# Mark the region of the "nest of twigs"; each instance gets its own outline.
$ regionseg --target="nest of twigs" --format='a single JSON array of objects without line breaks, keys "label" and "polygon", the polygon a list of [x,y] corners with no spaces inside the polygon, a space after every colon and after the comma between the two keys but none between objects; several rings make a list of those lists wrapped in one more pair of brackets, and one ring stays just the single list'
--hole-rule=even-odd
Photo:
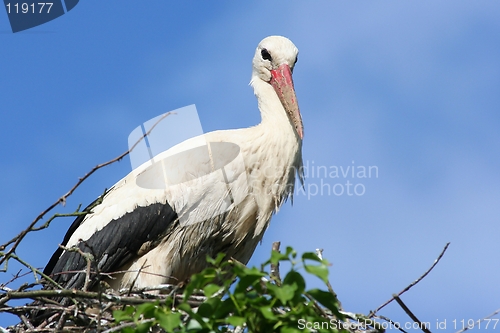
[{"label": "nest of twigs", "polygon": [[[6,328],[8,332],[120,332],[123,328],[134,326],[134,323],[117,324],[112,311],[122,309],[127,305],[137,306],[141,304],[168,304],[175,307],[177,303],[183,301],[183,295],[178,286],[170,285],[162,285],[155,288],[124,290],[117,292],[109,289],[104,292],[84,291],[63,289],[41,290],[15,290],[7,291],[0,299],[0,311],[17,315],[20,321],[17,325]],[[202,293],[193,293],[186,302],[196,308],[207,299]],[[15,306],[5,305],[8,301],[14,299],[36,299],[31,304]],[[39,284],[34,284],[26,287],[33,288]],[[52,298],[58,298],[59,302],[52,300]],[[64,302],[60,299],[64,296]]]}]

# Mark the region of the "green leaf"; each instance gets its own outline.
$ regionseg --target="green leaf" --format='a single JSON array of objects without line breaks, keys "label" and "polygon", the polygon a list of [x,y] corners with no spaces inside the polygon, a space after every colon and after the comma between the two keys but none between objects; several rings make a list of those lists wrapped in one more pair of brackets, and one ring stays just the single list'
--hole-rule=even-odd
[{"label": "green leaf", "polygon": [[269,320],[275,320],[277,319],[275,314],[273,312],[271,308],[272,307],[266,306],[262,306],[264,307],[260,307],[260,311],[265,318]]},{"label": "green leaf", "polygon": [[147,333],[152,325],[152,323],[150,322],[146,323],[141,323],[136,326],[135,332],[138,333]]},{"label": "green leaf", "polygon": [[218,319],[227,317],[230,313],[234,313],[236,311],[235,306],[231,297],[226,298],[222,302],[222,299],[214,312],[214,318]]},{"label": "green leaf", "polygon": [[295,292],[297,294],[301,294],[304,292],[306,285],[305,281],[302,275],[296,271],[292,270],[292,271],[288,272],[282,282],[283,285],[290,285],[294,284],[298,287],[297,288]]},{"label": "green leaf", "polygon": [[215,284],[208,284],[203,288],[205,296],[209,298],[211,297],[217,292],[221,289],[221,287]]},{"label": "green leaf", "polygon": [[156,311],[155,316],[160,326],[168,332],[170,332],[179,327],[181,323],[181,314],[177,312],[178,313],[165,313],[164,311],[158,310],[160,311]]},{"label": "green leaf", "polygon": [[187,331],[198,332],[196,331],[201,331],[203,328],[199,321],[192,318],[187,322],[186,329],[187,327]]},{"label": "green leaf", "polygon": [[177,309],[181,310],[189,314],[193,312],[191,306],[187,303],[182,303],[177,306]]},{"label": "green leaf", "polygon": [[261,278],[265,276],[266,274],[254,268],[252,269],[248,269],[241,275],[237,285],[235,289],[234,293],[244,293],[247,288],[252,285],[255,285],[256,283],[260,283]]},{"label": "green leaf", "polygon": [[297,285],[293,284],[293,285],[286,284],[288,285],[283,285],[280,287],[277,286],[269,283],[268,287],[274,294],[277,299],[280,300],[283,305],[285,305],[287,301],[293,299],[295,294],[295,290],[297,289]]},{"label": "green leaf", "polygon": [[212,315],[214,311],[214,310],[210,303],[204,302],[199,307],[196,313],[203,317],[208,318],[210,318]]},{"label": "green leaf", "polygon": [[231,316],[227,318],[226,317],[226,322],[231,325],[236,327],[238,326],[242,326],[246,323],[246,319],[243,317],[235,316]]},{"label": "green leaf", "polygon": [[290,260],[288,255],[286,254],[281,253],[277,251],[273,250],[271,254],[271,258],[269,262],[276,265],[278,262],[283,261],[288,261]]},{"label": "green leaf", "polygon": [[287,246],[286,249],[286,255],[288,256],[292,256],[292,258],[296,258],[297,253],[296,252],[291,246]]},{"label": "green leaf", "polygon": [[157,306],[155,303],[145,303],[138,305],[136,308],[136,312],[133,319],[138,320],[142,314],[145,318],[152,318],[154,315],[155,310]]},{"label": "green leaf", "polygon": [[123,310],[115,310],[113,313],[113,318],[114,316],[116,322],[128,321],[132,321],[132,316],[135,310],[132,306],[128,306]]},{"label": "green leaf", "polygon": [[213,281],[217,277],[217,273],[216,269],[212,268],[207,268],[200,273],[193,275],[190,282],[186,287],[184,291],[184,302],[188,299],[196,289],[201,289],[207,284]]},{"label": "green leaf", "polygon": [[302,255],[302,259],[303,261],[307,260],[311,260],[322,263],[322,261],[317,255],[316,253],[308,252],[307,252]]},{"label": "green leaf", "polygon": [[226,256],[224,253],[220,253],[214,258],[209,257],[211,256],[207,256],[206,260],[207,262],[208,263],[215,266],[219,266],[223,260]]},{"label": "green leaf", "polygon": [[[194,325],[197,327],[203,328],[207,328],[207,326],[205,320],[196,312],[194,312],[188,303],[181,303],[177,308],[187,313],[191,319],[188,323],[188,327],[190,325]],[[194,322],[198,322],[198,325],[195,325]]]},{"label": "green leaf", "polygon": [[339,307],[337,298],[336,298],[332,293],[317,289],[312,289],[307,292],[307,293],[324,306],[340,319],[344,319],[344,316],[339,313]]},{"label": "green leaf", "polygon": [[328,283],[328,269],[325,265],[321,264],[323,265],[316,265],[318,266],[312,265],[304,265],[304,267],[307,272],[317,276],[318,277],[325,283]]}]

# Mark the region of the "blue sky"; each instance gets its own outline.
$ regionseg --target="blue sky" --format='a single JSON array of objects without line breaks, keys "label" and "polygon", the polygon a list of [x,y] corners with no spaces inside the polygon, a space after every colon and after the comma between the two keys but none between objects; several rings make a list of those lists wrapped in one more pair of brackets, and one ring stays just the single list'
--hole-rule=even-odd
[{"label": "blue sky", "polygon": [[[128,134],[140,124],[160,114],[187,105],[196,104],[204,131],[244,127],[259,123],[260,117],[249,83],[254,48],[263,37],[277,34],[289,37],[301,51],[294,75],[295,87],[305,126],[304,163],[328,168],[377,166],[378,177],[307,177],[305,193],[297,194],[292,207],[288,202],[276,216],[250,263],[259,265],[268,255],[272,242],[278,240],[303,252],[321,248],[332,263],[330,277],[333,286],[347,311],[368,313],[422,274],[429,267],[447,242],[452,242],[443,260],[428,277],[402,297],[406,303],[423,322],[447,321],[446,332],[459,331],[461,320],[478,320],[500,307],[500,267],[498,263],[500,222],[500,2],[480,1],[401,2],[322,1],[310,2],[169,2],[81,1],[70,13],[41,26],[12,35],[6,13],[0,13],[0,78],[2,129],[0,133],[1,243],[15,235],[95,165],[126,151]],[[72,220],[58,218],[49,230],[30,235],[17,253],[35,266],[44,267]],[[87,204],[131,170],[128,159],[96,173],[58,212],[70,212],[80,203]],[[395,303],[379,313],[401,323],[411,321]],[[347,181],[365,190],[363,195],[327,194],[328,189],[340,191]],[[0,326],[13,323],[14,317],[0,315]],[[17,269],[12,264],[8,274],[0,274],[2,283]],[[308,286],[320,285],[311,278]]]}]

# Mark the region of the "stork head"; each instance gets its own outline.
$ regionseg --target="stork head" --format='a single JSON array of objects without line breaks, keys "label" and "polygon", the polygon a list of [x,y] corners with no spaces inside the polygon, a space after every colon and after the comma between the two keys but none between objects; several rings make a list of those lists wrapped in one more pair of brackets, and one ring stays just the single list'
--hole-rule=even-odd
[{"label": "stork head", "polygon": [[298,50],[290,40],[281,36],[271,36],[262,40],[257,47],[255,55],[253,59],[253,78],[258,78],[272,85],[290,119],[294,126],[299,137],[303,139],[303,126],[294,88],[293,83],[292,75],[294,67],[298,59]]}]

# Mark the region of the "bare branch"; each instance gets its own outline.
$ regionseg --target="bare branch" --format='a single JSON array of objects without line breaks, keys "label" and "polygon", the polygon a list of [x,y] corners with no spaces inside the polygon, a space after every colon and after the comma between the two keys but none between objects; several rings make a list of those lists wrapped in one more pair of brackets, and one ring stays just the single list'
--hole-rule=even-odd
[{"label": "bare branch", "polygon": [[424,323],[422,323],[411,311],[404,303],[400,298],[398,295],[394,294],[393,297],[396,301],[401,307],[410,317],[414,322],[418,324],[420,329],[424,332],[427,333],[431,333]]},{"label": "bare branch", "polygon": [[[6,293],[4,297],[0,299],[0,306],[12,299],[31,299],[35,300],[41,297],[72,297],[86,299],[97,299],[99,295],[99,292],[84,291],[80,290],[58,289],[54,289],[50,290],[45,290],[19,291],[14,291]],[[115,302],[119,304],[140,304],[150,302],[155,300],[141,299],[133,297],[119,296],[111,294],[102,294],[103,299],[107,301]]]},{"label": "bare branch", "polygon": [[88,252],[84,252],[79,248],[75,246],[73,247],[66,247],[62,245],[59,245],[59,247],[68,252],[76,252],[80,254],[84,259],[86,262],[85,280],[83,288],[83,291],[87,291],[90,284],[91,265],[93,260],[94,260],[94,256],[93,254]]},{"label": "bare branch", "polygon": [[[428,275],[432,270],[439,262],[443,256],[447,249],[450,244],[450,242],[448,242],[430,268],[422,275],[397,294],[396,294],[398,297],[410,289]],[[376,309],[375,311],[371,312],[370,317],[373,317],[379,311],[394,300],[395,298],[393,297],[387,301]]]},{"label": "bare branch", "polygon": [[464,328],[456,332],[457,333],[462,333],[470,329],[472,329],[477,325],[490,318],[500,313],[500,309],[498,309],[489,315],[473,323],[473,325],[464,327]]},{"label": "bare branch", "polygon": [[[272,279],[273,278],[278,286],[281,285],[281,280],[279,268],[279,262],[275,264],[271,263],[270,269],[270,273]],[[272,245],[272,250],[275,251],[280,252],[280,242],[278,241],[279,242],[274,242]]]},{"label": "bare branch", "polygon": [[[118,332],[122,330],[124,328],[137,326],[137,323],[133,322],[126,322],[124,323],[119,325],[104,331],[102,332],[105,333]],[[141,323],[145,323],[152,322],[156,319],[153,318],[151,319],[142,320]]]},{"label": "bare branch", "polygon": [[149,266],[146,266],[147,262],[147,259],[146,259],[137,272],[137,273],[129,289],[128,294],[129,295],[130,295],[143,269]]},{"label": "bare branch", "polygon": [[[329,291],[329,292],[333,294],[337,300],[339,305],[339,309],[342,310],[342,305],[340,301],[339,301],[336,293],[333,289],[333,288],[329,280],[328,280],[326,284]],[[323,260],[323,249],[316,249],[316,253],[319,259],[322,260]]]}]

